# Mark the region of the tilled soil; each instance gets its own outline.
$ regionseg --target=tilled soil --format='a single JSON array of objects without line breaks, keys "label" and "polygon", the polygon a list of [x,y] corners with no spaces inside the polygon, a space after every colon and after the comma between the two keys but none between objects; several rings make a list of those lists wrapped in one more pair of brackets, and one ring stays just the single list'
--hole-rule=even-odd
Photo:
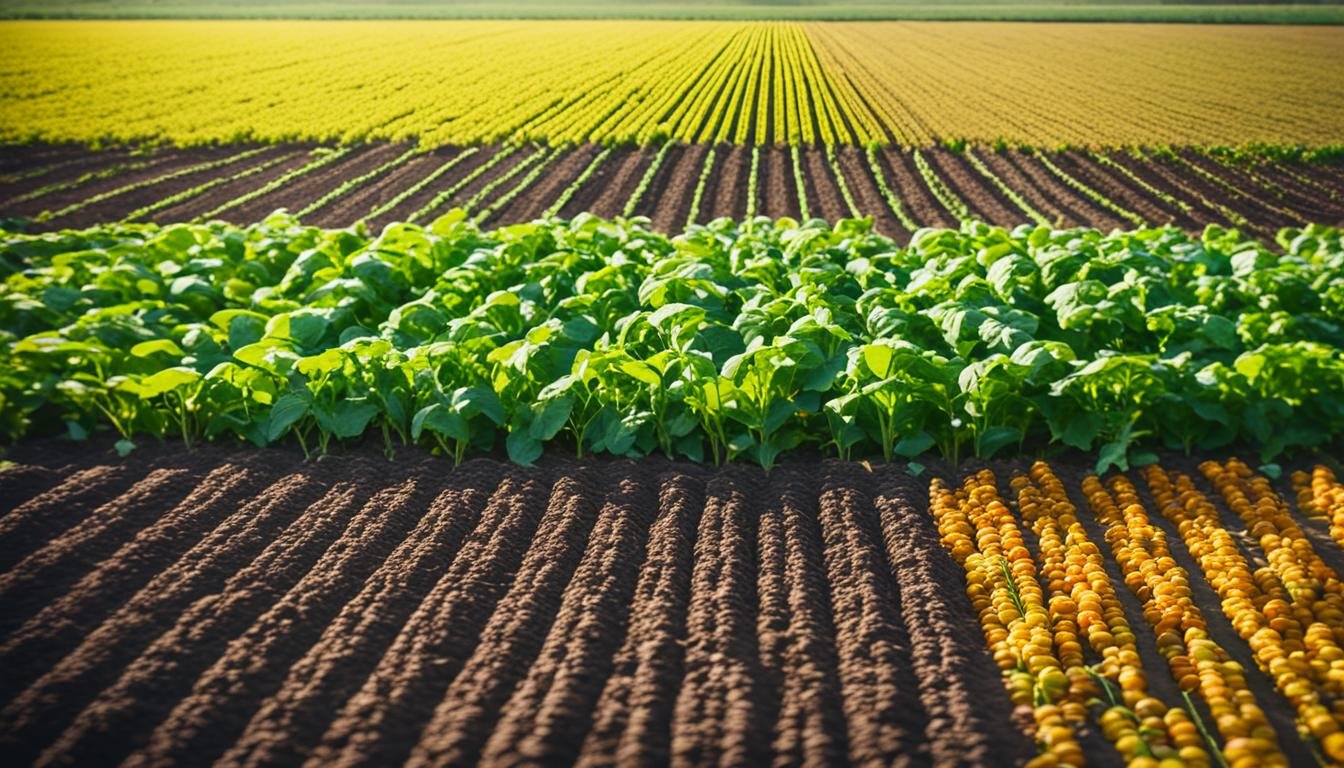
[{"label": "tilled soil", "polygon": [[1011,706],[967,599],[959,567],[942,552],[927,506],[927,484],[898,469],[837,462],[785,464],[768,473],[745,465],[715,468],[658,460],[546,461],[532,469],[480,458],[460,466],[415,452],[389,463],[374,451],[307,461],[288,452],[164,447],[121,460],[106,452],[73,458],[37,449],[0,474],[0,743],[9,764],[153,765],[490,764],[735,764],[1001,765],[1025,761],[1032,747],[1011,722]]},{"label": "tilled soil", "polygon": [[[1192,151],[1143,159],[1116,150],[1107,156],[1125,172],[1082,151],[1049,152],[1050,162],[1091,191],[1152,225],[1172,224],[1196,232],[1209,223],[1238,225],[1260,238],[1272,236],[1278,227],[1312,222],[1344,226],[1344,164],[1260,163],[1238,166]],[[26,219],[29,231],[88,226],[113,220],[220,176],[228,177],[271,158],[293,155],[286,163],[215,186],[193,198],[156,210],[150,218],[159,222],[186,221],[255,190],[311,159],[311,145],[279,145],[245,161],[142,186],[52,219],[49,214],[91,197],[241,151],[244,147],[158,148],[132,155],[126,147],[95,151],[70,147],[0,146],[0,218]],[[837,147],[835,168],[820,146],[799,149],[802,189],[810,215],[832,220],[851,215],[838,183],[842,178],[860,213],[873,217],[876,230],[904,241],[911,233],[895,214],[863,149]],[[1063,226],[1128,227],[1133,223],[1052,172],[1035,152],[974,150],[989,172],[1045,219]],[[360,145],[342,159],[287,181],[283,186],[227,210],[220,217],[236,223],[254,222],[278,207],[296,211],[408,150],[405,143]],[[465,150],[445,147],[415,156],[335,197],[305,218],[312,224],[347,227],[424,180]],[[678,232],[690,217],[692,201],[710,148],[707,144],[671,147],[634,209],[660,231]],[[377,227],[409,217],[503,151],[512,154],[421,217],[427,221],[450,207],[463,205],[534,152],[534,147],[483,146],[369,223]],[[968,158],[945,148],[920,150],[943,185],[979,219],[1012,227],[1031,218]],[[613,217],[625,209],[658,149],[615,148],[584,184],[576,188],[560,214],[569,218],[583,211]],[[552,207],[602,149],[592,144],[562,149],[530,185],[490,214],[487,226],[529,221]],[[702,223],[723,216],[741,219],[749,209],[751,149],[719,144],[695,218]],[[887,148],[878,153],[877,173],[915,226],[956,226],[955,217],[937,200],[906,150]],[[753,210],[768,217],[800,216],[802,207],[789,148],[760,147]],[[475,202],[478,211],[487,209],[526,177],[525,171]]]}]

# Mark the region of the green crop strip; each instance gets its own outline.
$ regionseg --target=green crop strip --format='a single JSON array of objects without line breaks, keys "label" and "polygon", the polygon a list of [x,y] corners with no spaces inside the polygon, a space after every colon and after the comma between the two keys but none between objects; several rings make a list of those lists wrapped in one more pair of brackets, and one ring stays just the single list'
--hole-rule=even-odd
[{"label": "green crop strip", "polygon": [[748,182],[745,220],[749,223],[753,221],[757,213],[758,208],[757,204],[760,148],[753,145]]},{"label": "green crop strip", "polygon": [[1046,153],[1040,151],[1035,155],[1047,169],[1066,184],[1089,198],[1099,205],[1136,226],[1144,226],[1146,223],[1140,215],[1119,205],[1100,192],[1065,171],[1050,160]]},{"label": "green crop strip", "polygon": [[549,217],[557,215],[575,194],[583,187],[607,158],[614,149],[607,147],[597,154],[577,177],[566,188],[548,208],[543,215]]},{"label": "green crop strip", "polygon": [[[292,170],[264,185],[232,199],[198,217],[198,220],[210,219],[284,187],[292,181],[346,157],[352,150],[348,147],[331,150],[322,151],[319,157],[300,167]],[[238,178],[262,170],[259,168],[234,177]]]},{"label": "green crop strip", "polygon": [[491,170],[496,166],[511,156],[519,149],[519,145],[505,145],[489,160],[436,196],[425,205],[410,215],[407,219],[407,223],[414,223],[436,210],[467,186]]},{"label": "green crop strip", "polygon": [[[1192,199],[1198,200],[1202,204],[1222,216],[1225,222],[1240,227],[1249,227],[1250,222],[1234,210],[1214,200],[1208,198],[1195,189],[1184,183],[1178,178],[1173,178],[1168,180],[1170,184]],[[1138,154],[1138,158],[1146,162],[1155,163],[1154,157],[1140,150],[1136,150]]]},{"label": "green crop strip", "polygon": [[805,221],[810,218],[810,214],[803,174],[799,149],[797,143],[790,146],[792,168],[796,192],[799,203],[801,219]]},{"label": "green crop strip", "polygon": [[1103,154],[1094,152],[1089,155],[1099,163],[1120,173],[1149,194],[1177,208],[1187,215],[1191,215],[1193,211],[1192,207],[1187,201],[1181,200],[1147,182],[1123,164],[1115,161]]},{"label": "green crop strip", "polygon": [[967,147],[964,155],[980,175],[991,182],[997,189],[1034,222],[1041,225],[1049,225],[1049,220],[1032,206],[1014,190],[1002,181],[974,152],[973,148]]},{"label": "green crop strip", "polygon": [[972,218],[968,208],[942,181],[918,149],[911,149],[912,158],[920,175],[926,186],[947,211],[960,221],[966,221]]},{"label": "green crop strip", "polygon": [[[1247,192],[1229,181],[1176,153],[1172,156],[1179,165],[1192,171],[1198,175],[1226,191],[1235,198],[1252,201],[1292,221],[1299,218],[1297,214],[1287,209],[1274,205],[1267,201],[1263,195],[1255,195]],[[1227,212],[1231,211],[1220,204],[1219,209]]]},{"label": "green crop strip", "polygon": [[838,188],[851,216],[857,218],[861,216],[859,208],[855,202],[846,181],[844,173],[836,157],[834,144],[826,145],[827,161]]},{"label": "green crop strip", "polygon": [[0,183],[9,184],[43,176],[83,161],[85,157],[77,156],[70,159],[49,164],[10,174],[0,175]]},{"label": "green crop strip", "polygon": [[638,204],[643,197],[664,160],[667,153],[671,147],[671,143],[665,143],[661,148],[642,177],[636,188],[623,208],[622,215],[627,218],[632,216]]},{"label": "green crop strip", "polygon": [[346,181],[336,187],[298,212],[300,218],[305,217],[321,209],[331,202],[345,195],[384,173],[403,164],[418,152],[418,148],[411,148],[400,155],[357,177]]},{"label": "green crop strip", "polygon": [[520,182],[498,198],[490,205],[474,216],[473,221],[478,224],[483,222],[496,212],[504,207],[534,183],[546,169],[559,157],[563,150],[558,148],[552,150],[536,165],[526,174]]},{"label": "green crop strip", "polygon": [[423,189],[456,166],[479,151],[479,147],[471,147],[463,151],[451,159],[446,161],[420,181],[408,187],[400,193],[381,205],[374,208],[364,217],[365,221],[384,215]]},{"label": "green crop strip", "polygon": [[90,196],[56,211],[45,211],[36,218],[40,221],[46,221],[72,214],[89,206],[136,190],[152,186],[191,174],[212,170],[233,164],[267,151],[271,147],[260,147],[234,154],[217,160],[201,163],[147,179],[130,183],[106,192]]},{"label": "green crop strip", "polygon": [[694,224],[699,214],[703,195],[713,168],[716,154],[714,147],[710,147],[706,154],[698,180],[693,195],[687,219],[686,226],[688,227]]},{"label": "green crop strip", "polygon": [[649,231],[637,220],[547,220],[484,232],[459,208],[424,226],[394,224],[375,237],[359,229],[323,230],[278,213],[253,226],[120,224],[84,231],[9,236],[0,246],[0,437],[114,430],[124,452],[146,435],[270,443],[287,439],[316,454],[364,434],[381,436],[390,451],[413,441],[455,457],[504,445],[514,461],[532,463],[547,444],[579,454],[650,455],[775,464],[784,452],[801,449],[842,457],[911,458],[934,451],[948,459],[1064,448],[1098,452],[1098,472],[1152,460],[1154,449],[1196,450],[1233,445],[1259,452],[1263,461],[1297,449],[1337,450],[1344,420],[1344,231],[1321,226],[1282,230],[1272,248],[1213,225],[1196,237],[1171,227],[1112,233],[1022,225],[1010,231],[970,221],[957,230],[921,229],[905,249],[871,231],[867,220],[742,225],[723,218],[671,238]]},{"label": "green crop strip", "polygon": [[538,161],[542,161],[543,165],[551,159],[558,150],[548,150],[544,147],[539,147],[530,155],[526,157],[495,179],[487,183],[462,205],[464,210],[473,211],[493,193],[498,188],[520,173],[526,170]]},{"label": "green crop strip", "polygon": [[889,208],[907,231],[913,233],[920,228],[919,224],[913,220],[905,210],[898,197],[890,187],[884,174],[881,169],[877,154],[877,146],[869,145],[865,151],[872,176]]},{"label": "green crop strip", "polygon": [[55,182],[38,188],[6,200],[0,205],[11,206],[37,199],[46,195],[76,188],[91,182],[113,177],[120,174],[149,167],[154,164],[155,160],[144,160],[134,162],[120,163],[104,169],[83,174],[75,179],[64,182]]},{"label": "green crop strip", "polygon": [[[139,220],[155,212],[196,197],[211,189],[236,180],[249,177],[295,157],[298,153],[290,153],[269,159],[235,174],[218,176],[199,185],[166,197],[129,213],[123,220],[129,222]],[[197,217],[201,219],[208,217]]]}]

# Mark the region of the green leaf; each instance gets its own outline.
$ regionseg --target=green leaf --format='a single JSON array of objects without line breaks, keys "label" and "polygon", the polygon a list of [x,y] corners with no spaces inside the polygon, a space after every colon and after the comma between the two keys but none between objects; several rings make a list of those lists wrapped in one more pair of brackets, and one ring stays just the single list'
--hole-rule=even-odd
[{"label": "green leaf", "polygon": [[1121,441],[1114,441],[1104,444],[1099,452],[1095,470],[1096,475],[1102,475],[1113,465],[1122,472],[1129,469],[1126,457],[1128,443]]},{"label": "green leaf", "polygon": [[620,370],[638,381],[657,387],[662,385],[662,377],[651,365],[639,360],[628,360],[620,364]]},{"label": "green leaf", "polygon": [[360,435],[373,417],[377,414],[379,409],[375,404],[360,400],[348,399],[337,402],[330,411],[320,410],[315,412],[320,424],[338,438],[347,439]]},{"label": "green leaf", "polygon": [[866,344],[862,349],[862,355],[865,364],[874,375],[880,378],[885,378],[889,376],[892,362],[894,355],[894,350],[887,344]]},{"label": "green leaf", "polygon": [[137,448],[135,443],[128,439],[120,439],[114,444],[114,448],[118,456],[124,458]]},{"label": "green leaf", "polygon": [[515,430],[510,432],[506,441],[506,448],[511,461],[524,466],[529,466],[541,456],[543,451],[542,442],[530,436],[526,430]]},{"label": "green leaf", "polygon": [[573,406],[573,398],[568,395],[545,401],[534,415],[529,428],[529,434],[533,439],[542,441],[549,440],[555,436],[564,425],[568,419]]},{"label": "green leaf", "polygon": [[130,354],[135,357],[148,357],[157,353],[167,353],[179,357],[185,354],[181,347],[171,339],[156,339],[138,343],[131,347]]},{"label": "green leaf", "polygon": [[1018,442],[1022,439],[1022,433],[1017,427],[995,426],[984,431],[977,438],[977,454],[982,458],[990,458],[1000,449]]},{"label": "green leaf", "polygon": [[272,406],[268,420],[266,435],[268,442],[273,442],[286,432],[291,426],[308,413],[312,403],[312,396],[306,392],[300,393],[289,393],[278,398]]},{"label": "green leaf", "polygon": [[922,431],[914,435],[907,436],[897,441],[893,450],[897,455],[908,458],[924,453],[936,443],[935,438],[927,432]]},{"label": "green leaf", "polygon": [[137,382],[138,393],[142,400],[158,396],[196,382],[202,378],[203,374],[190,368],[178,366],[162,370],[147,377]]}]

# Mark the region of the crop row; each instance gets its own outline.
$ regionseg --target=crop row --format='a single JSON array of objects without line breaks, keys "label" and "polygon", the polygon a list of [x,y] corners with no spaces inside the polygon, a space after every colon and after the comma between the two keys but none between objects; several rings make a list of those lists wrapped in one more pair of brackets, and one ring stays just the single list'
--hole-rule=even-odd
[{"label": "crop row", "polygon": [[[844,148],[739,151],[726,144],[691,159],[693,148],[669,143],[656,152],[586,146],[564,149],[510,144],[424,154],[396,145],[314,150],[306,157],[281,147],[257,155],[169,151],[129,165],[120,153],[88,154],[88,164],[106,163],[113,174],[70,168],[46,184],[41,176],[10,183],[11,194],[0,203],[2,216],[27,216],[38,229],[90,224],[116,219],[168,222],[222,217],[243,222],[283,206],[305,220],[330,226],[393,220],[427,221],[450,207],[465,207],[490,222],[511,223],[565,208],[574,197],[600,215],[649,213],[661,227],[679,227],[687,221],[760,213],[801,218],[871,215],[883,233],[905,237],[920,227],[976,218],[1007,226],[1022,222],[1096,226],[1102,229],[1171,222],[1194,231],[1209,223],[1238,225],[1266,237],[1282,226],[1344,220],[1337,166],[1279,166],[1190,153],[1156,155],[925,150],[910,151]],[[609,173],[630,181],[610,184]],[[604,162],[587,165],[598,154]]]},{"label": "crop row", "polygon": [[[1324,148],[1338,144],[1344,50],[1338,28],[1139,27],[1071,24],[1067,35],[1049,25],[826,24],[609,21],[531,22],[489,21],[410,25],[394,22],[348,24],[292,21],[275,23],[89,22],[78,24],[5,23],[7,46],[0,54],[0,138],[7,141],[158,142],[198,145],[237,141],[414,141],[425,148],[516,140],[617,143],[684,142],[894,144],[923,147],[955,141],[1031,146],[1264,145]],[[190,65],[211,50],[210,67]],[[1227,49],[1246,54],[1229,63]]]},{"label": "crop row", "polygon": [[[980,617],[982,630],[1014,703],[1030,715],[1019,722],[1041,749],[1033,765],[1082,764],[1081,726],[1095,724],[1128,765],[1247,766],[1282,765],[1314,759],[1318,765],[1344,761],[1344,714],[1338,706],[1344,674],[1344,581],[1322,557],[1268,479],[1233,459],[1202,463],[1198,469],[1234,517],[1228,521],[1188,474],[1153,465],[1142,472],[1153,507],[1143,500],[1135,484],[1123,475],[1082,479],[1086,509],[1075,507],[1061,480],[1040,460],[1009,483],[1016,499],[1001,496],[994,473],[986,469],[965,478],[959,489],[934,479],[930,507],[946,550],[966,571],[967,594]],[[1138,603],[1166,672],[1146,665],[1123,605],[1122,588]],[[1191,585],[1200,577],[1216,591],[1227,629],[1213,627],[1198,605]],[[1122,576],[1123,587],[1113,583],[1088,528],[1099,529]],[[1314,492],[1303,485],[1310,476],[1317,492],[1335,484],[1327,467],[1293,478],[1304,500]],[[1150,508],[1167,521],[1189,553],[1189,570],[1172,553],[1165,530],[1150,517]],[[1255,691],[1240,660],[1247,657],[1274,686]],[[1276,728],[1266,713],[1288,705],[1296,728]],[[1300,507],[1310,516],[1315,500]],[[1238,542],[1236,527],[1250,534]]]},{"label": "crop row", "polygon": [[853,219],[835,224],[720,220],[670,239],[647,230],[639,219],[609,222],[589,216],[483,231],[455,210],[426,227],[394,224],[374,238],[355,230],[319,230],[279,214],[243,230],[225,225],[123,225],[43,236],[11,236],[0,251],[6,275],[0,323],[5,332],[0,398],[7,436],[64,428],[77,437],[110,425],[127,443],[140,434],[178,434],[184,439],[239,437],[261,444],[293,436],[310,452],[370,431],[388,445],[419,440],[458,456],[504,444],[515,461],[531,462],[550,441],[575,451],[751,460],[770,467],[781,452],[807,446],[841,456],[913,457],[932,450],[950,459],[1053,444],[1099,451],[1101,467],[1150,461],[1154,448],[1206,448],[1252,442],[1267,460],[1285,450],[1322,445],[1344,432],[1344,244],[1339,231],[1317,226],[1280,233],[1281,254],[1217,227],[1197,239],[1172,228],[1111,234],[1023,226],[1010,231],[969,222],[960,230],[921,229],[905,249]]}]

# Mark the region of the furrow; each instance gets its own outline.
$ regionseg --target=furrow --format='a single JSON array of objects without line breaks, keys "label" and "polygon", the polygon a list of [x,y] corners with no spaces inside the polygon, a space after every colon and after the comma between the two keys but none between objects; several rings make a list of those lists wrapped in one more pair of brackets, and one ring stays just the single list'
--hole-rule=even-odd
[{"label": "furrow", "polygon": [[599,479],[594,472],[580,470],[558,479],[553,487],[548,509],[507,595],[498,603],[472,654],[439,703],[411,754],[408,765],[463,765],[478,762],[484,742],[500,714],[500,710],[537,657],[543,639],[553,624],[564,593],[583,557],[601,503]]},{"label": "furrow", "polygon": [[173,626],[178,617],[197,600],[216,592],[229,577],[247,567],[300,513],[321,496],[325,488],[312,471],[287,475],[247,502],[178,561],[155,578],[83,640],[81,644],[0,711],[0,746],[13,746],[16,742],[28,748],[44,746],[54,740],[88,700],[116,681],[122,670],[159,636]]},{"label": "furrow", "polygon": [[658,516],[652,525],[647,551],[633,596],[629,626],[593,715],[593,722],[576,763],[587,768],[609,765],[659,765],[668,763],[670,751],[670,721],[682,675],[686,617],[690,596],[693,547],[704,503],[704,482],[701,477],[678,473],[663,478],[658,500]]},{"label": "furrow", "polygon": [[943,553],[926,508],[927,491],[897,468],[887,468],[880,474],[875,501],[888,560],[900,591],[901,609],[909,639],[913,674],[920,683],[919,698],[928,717],[926,731],[932,759],[938,765],[986,765],[1023,763],[1035,753],[1034,747],[1018,729],[1004,726],[1012,721],[1012,709],[999,670],[986,649],[977,616],[965,595],[965,583],[955,562]]},{"label": "furrow", "polygon": [[14,507],[0,520],[0,572],[7,572],[16,564],[58,535],[76,524],[88,510],[109,502],[124,492],[132,476],[127,467],[114,465],[97,465],[74,472],[53,488]]},{"label": "furrow", "polygon": [[179,765],[189,761],[213,761],[233,744],[263,699],[274,691],[286,672],[320,637],[324,629],[414,528],[431,500],[428,473],[422,469],[408,478],[376,492],[350,522],[339,539],[285,596],[230,643],[224,655],[197,681],[190,695],[159,725],[146,748],[122,764],[130,768]]},{"label": "furrow", "polygon": [[822,489],[818,515],[825,544],[825,558],[831,592],[849,745],[848,762],[857,765],[925,765],[930,763],[928,746],[923,739],[927,717],[919,697],[919,684],[911,668],[911,645],[902,615],[899,592],[886,559],[871,491],[871,475],[855,465],[829,469]]},{"label": "furrow", "polygon": [[672,718],[671,764],[678,766],[718,763],[760,764],[766,760],[770,724],[762,721],[754,702],[774,696],[774,691],[764,690],[755,629],[756,597],[756,503],[761,498],[762,474],[759,469],[731,466],[722,470],[707,486],[706,503],[697,535],[684,660],[684,675]]},{"label": "furrow", "polygon": [[445,573],[415,611],[371,675],[345,705],[304,764],[315,768],[331,763],[397,764],[405,761],[434,708],[475,648],[484,625],[509,587],[546,510],[548,486],[545,474],[535,470],[515,470],[497,489],[475,530]]},{"label": "furrow", "polygon": [[262,489],[265,480],[257,467],[227,462],[212,472],[184,499],[97,566],[68,591],[48,603],[39,613],[0,645],[0,664],[14,672],[6,676],[3,692],[17,692],[55,664],[115,610],[218,525],[236,505],[239,498],[249,498]]},{"label": "furrow", "polygon": [[503,710],[504,714],[482,753],[482,760],[493,765],[505,762],[539,765],[574,762],[593,720],[594,707],[613,668],[613,659],[623,640],[630,613],[630,600],[646,554],[650,525],[657,512],[653,471],[641,472],[635,464],[625,463],[612,468],[615,484],[600,512],[585,555],[564,593],[562,603],[536,662]]},{"label": "furrow", "polygon": [[50,603],[66,593],[70,587],[139,531],[150,525],[164,508],[172,508],[191,488],[196,473],[183,469],[155,469],[121,496],[100,506],[75,526],[26,558],[0,577],[0,636],[9,634]]},{"label": "furrow", "polygon": [[309,508],[252,563],[229,579],[220,591],[197,600],[125,670],[118,680],[95,698],[38,760],[37,765],[80,764],[96,760],[117,762],[144,745],[153,726],[163,720],[180,700],[189,694],[196,679],[226,651],[231,640],[240,635],[284,596],[339,537],[367,494],[367,481],[373,477],[366,466],[364,472],[352,472],[348,480],[339,483],[318,503]]},{"label": "furrow", "polygon": [[500,483],[501,466],[490,462],[473,462],[455,470],[413,533],[370,578],[358,596],[348,603],[301,660],[291,666],[276,692],[261,705],[238,740],[221,759],[231,765],[296,765],[312,749],[344,703],[358,691],[409,617],[434,584],[438,570],[455,557],[472,529],[476,527],[495,487]]}]

